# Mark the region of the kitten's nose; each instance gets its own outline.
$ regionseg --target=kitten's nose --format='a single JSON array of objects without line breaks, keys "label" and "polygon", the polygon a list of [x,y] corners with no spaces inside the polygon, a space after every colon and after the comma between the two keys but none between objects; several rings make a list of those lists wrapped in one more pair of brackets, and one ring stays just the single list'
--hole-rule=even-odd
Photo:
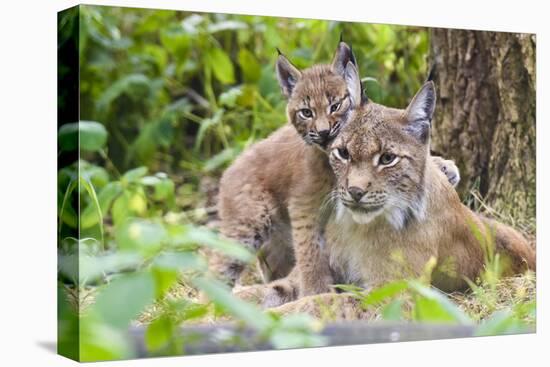
[{"label": "kitten's nose", "polygon": [[348,191],[351,196],[356,202],[360,202],[361,198],[363,197],[365,193],[364,190],[363,190],[358,187],[353,186],[348,188]]},{"label": "kitten's nose", "polygon": [[326,140],[328,139],[330,132],[330,131],[331,130],[328,129],[324,130],[318,131],[318,135],[319,135],[321,139]]}]

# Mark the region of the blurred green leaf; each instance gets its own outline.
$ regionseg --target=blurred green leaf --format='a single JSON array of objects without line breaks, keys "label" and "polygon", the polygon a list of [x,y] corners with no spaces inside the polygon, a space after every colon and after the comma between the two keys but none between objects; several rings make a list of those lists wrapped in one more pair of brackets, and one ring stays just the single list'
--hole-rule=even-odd
[{"label": "blurred green leaf", "polygon": [[117,278],[107,285],[102,288],[97,297],[95,303],[92,307],[93,311],[98,313],[102,320],[113,327],[119,329],[126,329],[129,325],[131,320],[135,319],[143,309],[153,301],[155,296],[155,285],[153,276],[148,272],[139,272],[137,273],[123,275]]},{"label": "blurred green leaf", "polygon": [[230,58],[224,50],[219,48],[214,47],[208,50],[207,59],[208,64],[211,68],[215,76],[221,83],[226,84],[231,84],[235,82],[234,68],[232,62]]},{"label": "blurred green leaf", "polygon": [[415,310],[418,321],[443,322],[454,322],[464,324],[471,324],[472,322],[470,318],[462,311],[440,291],[425,285],[417,281],[409,281],[408,283],[410,288],[416,292],[421,298],[416,299]]},{"label": "blurred green leaf", "polygon": [[93,121],[79,121],[81,122],[66,124],[60,127],[58,134],[58,140],[61,150],[68,151],[73,151],[79,149],[86,151],[97,151],[101,149],[106,145],[108,133],[104,126],[100,123]]},{"label": "blurred green leaf", "polygon": [[174,330],[174,326],[170,319],[166,317],[160,317],[149,324],[146,330],[145,335],[145,344],[147,348],[150,352],[156,351],[164,347],[170,342],[173,337]]},{"label": "blurred green leaf", "polygon": [[261,74],[261,68],[259,63],[254,55],[248,50],[243,48],[239,51],[238,58],[245,81],[249,83],[253,83],[257,82],[260,78]]},{"label": "blurred green leaf", "polygon": [[187,242],[200,244],[217,250],[227,255],[244,262],[250,262],[255,259],[255,255],[248,250],[243,245],[228,239],[223,238],[210,230],[199,227],[189,227],[185,233],[185,238]]},{"label": "blurred green leaf", "polygon": [[402,319],[403,307],[404,301],[400,299],[396,299],[391,302],[385,306],[382,310],[382,316],[383,320],[390,321],[401,321]]},{"label": "blurred green leaf", "polygon": [[529,331],[529,330],[523,322],[512,313],[510,309],[505,309],[496,312],[489,318],[485,320],[476,328],[475,335],[478,336],[486,336],[521,333]]},{"label": "blurred green leaf", "polygon": [[[126,359],[135,357],[135,352],[126,331],[108,324],[93,315],[89,314],[80,319],[79,338],[79,362],[89,362]],[[124,307],[123,304],[118,306]],[[122,313],[126,310],[121,310]]]},{"label": "blurred green leaf", "polygon": [[409,286],[406,281],[396,281],[384,285],[371,291],[363,298],[362,303],[363,307],[367,307],[372,305],[376,305],[395,296],[400,293],[406,290]]},{"label": "blurred green leaf", "polygon": [[[105,216],[116,197],[121,194],[122,188],[118,182],[110,182],[99,192],[98,197],[98,201],[100,209],[102,216]],[[87,228],[91,227],[95,225],[99,222],[100,218],[97,214],[97,209],[94,204],[90,204],[82,211],[80,224],[82,228]]]},{"label": "blurred green leaf", "polygon": [[170,270],[184,271],[193,270],[203,271],[207,270],[207,265],[205,260],[194,252],[187,251],[185,252],[164,252],[155,258],[154,265],[159,268]]},{"label": "blurred green leaf", "polygon": [[163,241],[165,241],[167,237],[167,232],[161,224],[149,220],[134,218],[126,221],[116,230],[116,238],[119,248],[123,250],[136,250],[147,255],[153,254],[160,250]]},{"label": "blurred green leaf", "polygon": [[198,277],[192,280],[193,284],[203,291],[210,299],[223,308],[223,310],[256,329],[262,331],[266,330],[272,326],[273,321],[270,317],[255,306],[237,298],[231,294],[231,291],[228,287],[216,280],[203,277]]},{"label": "blurred green leaf", "polygon": [[126,172],[122,177],[121,181],[126,182],[135,182],[140,179],[147,174],[149,168],[145,167],[137,167]]}]

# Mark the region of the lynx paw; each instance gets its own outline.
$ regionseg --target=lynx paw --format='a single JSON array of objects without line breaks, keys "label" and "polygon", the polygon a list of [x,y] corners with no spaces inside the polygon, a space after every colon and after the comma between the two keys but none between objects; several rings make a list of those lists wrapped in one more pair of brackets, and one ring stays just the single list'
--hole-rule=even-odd
[{"label": "lynx paw", "polygon": [[433,158],[440,169],[445,175],[450,183],[455,187],[457,186],[460,181],[460,174],[458,168],[453,160],[446,160],[440,157],[433,157]]},{"label": "lynx paw", "polygon": [[333,284],[333,280],[332,276],[328,275],[320,275],[315,278],[306,279],[302,278],[302,279],[299,291],[299,298],[319,294],[326,293],[330,293],[334,291],[331,285]]},{"label": "lynx paw", "polygon": [[297,299],[298,297],[298,288],[297,284],[288,279],[284,278],[267,284],[259,284],[241,287],[236,287],[233,292],[235,296],[243,300],[260,305],[265,308],[276,307]]}]

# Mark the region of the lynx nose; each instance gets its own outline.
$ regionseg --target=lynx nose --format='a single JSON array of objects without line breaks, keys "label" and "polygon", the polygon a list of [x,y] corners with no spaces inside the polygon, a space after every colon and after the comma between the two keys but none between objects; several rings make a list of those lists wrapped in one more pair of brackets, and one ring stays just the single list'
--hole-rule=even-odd
[{"label": "lynx nose", "polygon": [[363,190],[358,187],[353,186],[348,188],[348,192],[353,199],[357,202],[360,202],[361,199],[365,193],[364,190]]},{"label": "lynx nose", "polygon": [[329,137],[330,131],[331,130],[328,129],[324,130],[318,131],[318,134],[320,138],[324,141],[326,141]]}]

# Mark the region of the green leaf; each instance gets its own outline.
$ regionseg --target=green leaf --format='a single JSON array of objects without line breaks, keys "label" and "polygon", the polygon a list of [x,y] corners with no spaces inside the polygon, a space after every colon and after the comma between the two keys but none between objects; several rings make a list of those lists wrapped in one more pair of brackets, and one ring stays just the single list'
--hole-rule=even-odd
[{"label": "green leaf", "polygon": [[255,56],[248,50],[243,48],[239,51],[238,58],[241,69],[242,70],[245,82],[250,83],[255,83],[260,79],[261,75],[261,67]]},{"label": "green leaf", "polygon": [[126,95],[137,101],[140,100],[142,101],[146,99],[153,84],[151,80],[144,74],[131,74],[122,77],[110,85],[99,98],[97,104],[99,110],[107,110],[113,103],[117,99],[122,95]]},{"label": "green leaf", "polygon": [[105,274],[117,273],[124,270],[137,268],[143,260],[140,256],[134,253],[126,253],[119,252],[100,256],[92,256],[80,254],[78,258],[78,268],[79,284],[84,285],[102,278]]},{"label": "green leaf", "polygon": [[58,133],[58,139],[61,150],[68,151],[73,151],[79,149],[87,151],[98,151],[104,147],[107,141],[108,133],[104,126],[100,123],[93,121],[79,121],[81,122],[62,125]]},{"label": "green leaf", "polygon": [[203,257],[200,256],[193,252],[188,251],[184,252],[164,252],[155,258],[154,265],[156,267],[169,270],[184,271],[203,271],[207,270],[207,266],[206,262]]},{"label": "green leaf", "polygon": [[116,228],[122,225],[130,215],[132,213],[128,207],[129,199],[129,193],[123,192],[124,193],[114,200],[112,211],[112,217]]},{"label": "green leaf", "polygon": [[417,281],[408,281],[409,288],[415,291],[420,296],[416,301],[415,310],[418,321],[431,321],[442,322],[440,321],[456,322],[462,324],[471,324],[472,322],[470,318],[462,311],[440,291],[425,285]]},{"label": "green leaf", "polygon": [[230,88],[230,89],[220,94],[218,99],[220,104],[220,105],[232,108],[236,106],[237,100],[242,94],[243,93],[242,86],[238,86],[236,87]]},{"label": "green leaf", "polygon": [[372,305],[376,305],[382,302],[391,298],[404,291],[408,288],[408,283],[405,281],[395,281],[382,286],[371,291],[363,298],[362,302],[362,306],[367,307]]},{"label": "green leaf", "polygon": [[149,168],[145,167],[137,167],[126,172],[122,177],[121,181],[127,182],[129,183],[138,181],[140,179],[147,174]]},{"label": "green leaf", "polygon": [[505,309],[496,312],[491,315],[491,317],[483,321],[477,328],[475,332],[475,336],[486,336],[508,334],[519,333],[527,331],[528,327],[512,313],[510,309]]},{"label": "green leaf", "polygon": [[213,72],[215,77],[223,84],[230,84],[235,82],[235,78],[233,65],[231,60],[229,56],[224,52],[222,48],[214,47],[209,50],[207,57],[208,62]]},{"label": "green leaf", "polygon": [[396,299],[385,306],[382,310],[382,318],[387,321],[401,321],[402,319],[402,309],[404,301],[400,299]]},{"label": "green leaf", "polygon": [[147,329],[144,336],[145,340],[145,344],[149,352],[154,352],[166,346],[170,342],[173,337],[175,328],[173,324],[169,318],[165,317],[161,317],[151,322]]},{"label": "green leaf", "polygon": [[[98,194],[98,200],[100,209],[104,217],[106,215],[112,203],[115,199],[122,191],[122,186],[117,182],[111,182],[106,185]],[[97,224],[100,218],[97,214],[96,207],[92,203],[84,209],[81,215],[81,228],[89,228]]]},{"label": "green leaf", "polygon": [[202,144],[205,135],[208,130],[212,127],[217,125],[221,122],[224,113],[224,109],[218,109],[215,113],[211,118],[206,118],[202,120],[195,141],[194,149],[196,153]]},{"label": "green leaf", "polygon": [[136,250],[145,255],[150,255],[159,251],[162,245],[162,243],[167,237],[167,233],[165,229],[161,224],[149,220],[133,218],[126,221],[116,231],[116,238],[119,248],[123,250]]},{"label": "green leaf", "polygon": [[112,327],[119,329],[126,329],[129,325],[144,309],[148,305],[153,302],[155,294],[155,286],[153,276],[147,272],[141,272],[126,275],[122,275],[101,289],[96,299],[96,303],[92,307],[94,312],[96,312],[100,315],[102,320]]},{"label": "green leaf", "polygon": [[237,148],[226,148],[206,161],[203,167],[203,172],[211,172],[222,166],[227,163],[232,161],[240,152],[241,150]]},{"label": "green leaf", "polygon": [[205,228],[199,227],[188,227],[184,235],[187,242],[194,243],[210,247],[236,259],[245,262],[250,262],[255,259],[255,255],[253,254],[241,244],[228,239],[225,239],[221,237],[214,232]]},{"label": "green leaf", "polygon": [[176,270],[156,267],[152,267],[152,272],[155,282],[155,295],[156,299],[161,299],[172,286],[177,282],[178,278],[178,273]]},{"label": "green leaf", "polygon": [[[70,208],[70,199],[73,192],[77,186],[77,180],[73,178],[69,183],[65,191],[61,205],[59,209],[58,220],[58,234],[61,234],[62,224],[65,222],[72,224],[71,227],[76,228],[78,224],[77,223],[76,212]],[[74,213],[74,217],[71,216],[72,213]]]},{"label": "green leaf", "polygon": [[80,344],[79,346],[80,356],[79,362],[89,362],[126,359],[135,357],[135,352],[126,331],[103,322],[92,314],[88,314],[80,319],[79,338]]},{"label": "green leaf", "polygon": [[226,312],[234,316],[243,321],[248,325],[259,331],[265,331],[272,326],[273,320],[267,315],[263,313],[260,309],[255,306],[237,298],[232,295],[231,291],[228,287],[216,280],[203,277],[199,277],[192,280],[193,284],[203,291],[216,305],[220,307]]},{"label": "green leaf", "polygon": [[103,215],[100,206],[99,201],[97,195],[93,186],[90,182],[85,179],[81,177],[79,180],[79,184],[86,190],[91,199],[91,204],[95,210],[98,220],[100,232],[101,239],[101,243],[105,242],[104,241]]}]

